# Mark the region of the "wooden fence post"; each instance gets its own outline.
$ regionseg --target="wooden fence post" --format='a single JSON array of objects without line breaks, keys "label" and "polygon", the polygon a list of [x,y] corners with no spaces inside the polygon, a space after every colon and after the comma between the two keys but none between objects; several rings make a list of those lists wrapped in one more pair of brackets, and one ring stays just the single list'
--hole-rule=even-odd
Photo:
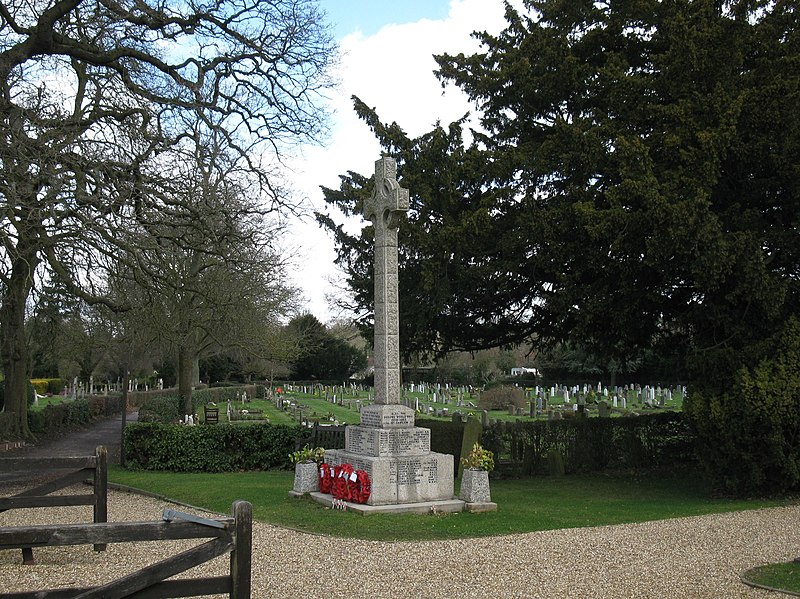
[{"label": "wooden fence post", "polygon": [[252,507],[249,502],[238,500],[232,504],[232,512],[234,519],[235,544],[231,556],[231,564],[230,569],[232,580],[230,599],[250,599],[251,595],[252,530]]},{"label": "wooden fence post", "polygon": [[[103,523],[107,522],[108,507],[108,492],[107,475],[108,471],[107,454],[107,449],[104,445],[96,447],[96,462],[94,474],[94,491],[95,499],[93,513],[95,523]],[[104,544],[94,544],[94,551],[106,551],[106,545]]]}]

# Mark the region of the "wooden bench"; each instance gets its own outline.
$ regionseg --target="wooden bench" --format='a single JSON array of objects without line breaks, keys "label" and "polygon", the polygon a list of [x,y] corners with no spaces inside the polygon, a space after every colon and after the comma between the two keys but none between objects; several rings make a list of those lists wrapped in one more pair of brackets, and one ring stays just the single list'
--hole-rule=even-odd
[{"label": "wooden bench", "polygon": [[219,407],[214,407],[204,406],[204,420],[205,424],[219,424]]},{"label": "wooden bench", "polygon": [[346,425],[320,425],[315,423],[313,427],[309,430],[309,436],[295,439],[295,449],[298,450],[307,445],[312,448],[317,447],[322,447],[326,449],[345,449],[345,433]]}]

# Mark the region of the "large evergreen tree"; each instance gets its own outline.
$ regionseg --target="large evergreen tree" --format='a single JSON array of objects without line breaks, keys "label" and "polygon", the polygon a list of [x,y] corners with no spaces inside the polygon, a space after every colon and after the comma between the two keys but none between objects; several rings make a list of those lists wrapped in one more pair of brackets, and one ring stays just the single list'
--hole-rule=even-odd
[{"label": "large evergreen tree", "polygon": [[[403,348],[476,349],[536,336],[541,340],[573,338],[613,356],[668,340],[730,371],[726,356],[737,354],[771,336],[797,305],[797,288],[798,54],[794,3],[720,3],[707,0],[617,2],[549,1],[526,2],[527,14],[507,8],[508,27],[498,36],[478,35],[486,51],[472,56],[438,56],[440,77],[465,89],[480,110],[482,128],[466,148],[457,123],[411,141],[397,125],[383,125],[375,113],[356,100],[356,107],[390,154],[397,156],[403,185],[412,191],[412,205],[407,224],[400,227]],[[349,272],[358,308],[370,307],[369,227],[358,240],[321,218],[337,235],[340,262]],[[338,191],[326,190],[328,201],[356,214],[369,190],[368,178],[349,172]]]}]

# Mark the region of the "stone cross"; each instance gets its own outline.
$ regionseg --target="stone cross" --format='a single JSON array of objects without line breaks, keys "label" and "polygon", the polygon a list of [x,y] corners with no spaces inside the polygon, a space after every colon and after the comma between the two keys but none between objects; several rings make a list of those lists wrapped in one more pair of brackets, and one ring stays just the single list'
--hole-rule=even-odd
[{"label": "stone cross", "polygon": [[364,217],[374,223],[374,278],[375,329],[374,336],[375,382],[375,404],[400,404],[400,369],[398,291],[398,227],[401,214],[409,209],[409,190],[400,187],[396,179],[396,161],[392,158],[384,157],[375,162],[374,191],[364,207]]}]

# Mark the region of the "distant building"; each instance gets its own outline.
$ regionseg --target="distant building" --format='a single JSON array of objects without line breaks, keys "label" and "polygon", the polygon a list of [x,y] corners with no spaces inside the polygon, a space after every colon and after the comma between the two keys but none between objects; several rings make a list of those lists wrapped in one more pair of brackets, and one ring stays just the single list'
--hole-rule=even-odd
[{"label": "distant building", "polygon": [[511,368],[511,376],[518,376],[527,375],[529,374],[535,376],[541,376],[538,370],[534,368],[521,367]]}]

